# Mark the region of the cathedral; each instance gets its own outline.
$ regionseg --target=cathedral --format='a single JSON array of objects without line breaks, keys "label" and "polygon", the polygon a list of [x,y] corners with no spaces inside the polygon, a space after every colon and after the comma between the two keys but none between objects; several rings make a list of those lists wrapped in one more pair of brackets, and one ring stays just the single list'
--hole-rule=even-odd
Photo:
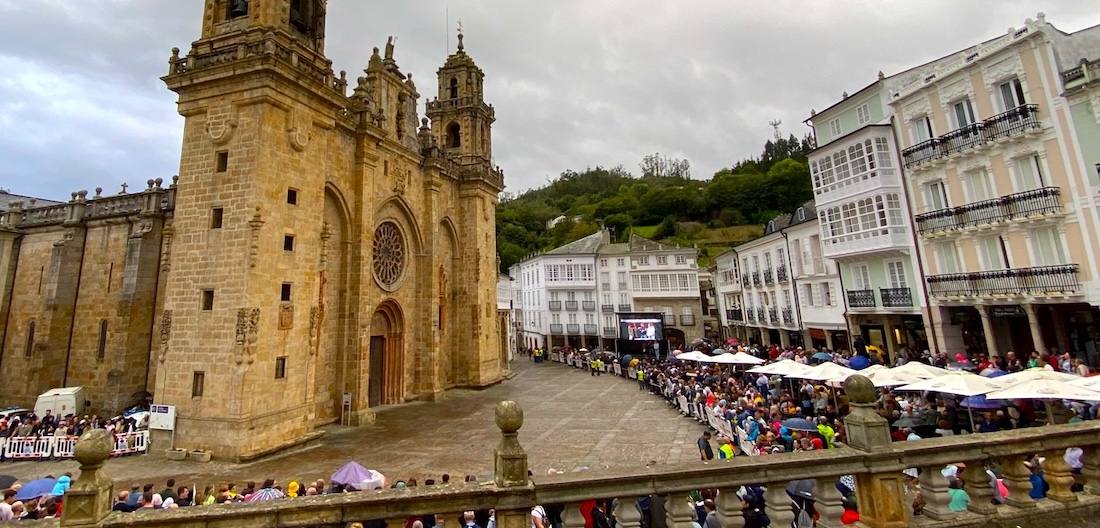
[{"label": "cathedral", "polygon": [[[484,74],[464,48],[460,33],[456,50],[437,71],[438,93],[425,101],[426,117],[417,116],[419,89],[395,61],[393,39],[370,56],[363,75],[351,81],[324,56],[326,0],[205,0],[201,34],[186,53],[173,49],[164,83],[178,95],[178,111],[185,119],[179,174],[170,181],[150,180],[143,189],[73,193],[68,203],[34,203],[0,194],[0,366],[6,374],[0,402],[27,406],[42,392],[60,386],[85,386],[92,411],[115,414],[138,394],[151,393],[154,403],[176,406],[175,448],[212,450],[219,457],[243,461],[318,438],[322,424],[370,424],[377,406],[441,399],[450,387],[482,387],[501,381],[507,367],[506,347],[501,344],[508,322],[498,314],[495,205],[504,185],[502,171],[493,164],[491,134],[495,111],[483,98]],[[169,432],[153,432],[156,447],[168,448]]]}]

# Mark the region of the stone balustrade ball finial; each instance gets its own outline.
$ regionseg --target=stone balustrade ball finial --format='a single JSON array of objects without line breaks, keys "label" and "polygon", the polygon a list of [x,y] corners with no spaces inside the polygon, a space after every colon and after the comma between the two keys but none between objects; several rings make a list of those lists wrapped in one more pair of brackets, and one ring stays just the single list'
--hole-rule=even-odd
[{"label": "stone balustrade ball finial", "polygon": [[853,374],[846,379],[844,383],[844,390],[852,403],[863,404],[874,404],[876,401],[876,390],[872,382],[866,377],[860,374]]},{"label": "stone balustrade ball finial", "polygon": [[495,417],[496,424],[501,431],[506,434],[515,433],[522,427],[524,418],[522,408],[515,401],[502,401],[496,406]]},{"label": "stone balustrade ball finial", "polygon": [[97,467],[101,466],[108,460],[113,446],[113,442],[111,436],[103,429],[91,429],[84,433],[77,441],[74,452],[74,459],[81,464],[82,467]]}]

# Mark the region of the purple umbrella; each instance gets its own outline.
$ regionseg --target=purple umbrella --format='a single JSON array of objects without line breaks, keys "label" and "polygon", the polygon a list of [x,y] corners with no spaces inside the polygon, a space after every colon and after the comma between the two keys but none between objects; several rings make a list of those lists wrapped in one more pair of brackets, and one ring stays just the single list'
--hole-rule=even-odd
[{"label": "purple umbrella", "polygon": [[334,484],[345,485],[353,485],[357,486],[365,480],[369,480],[373,477],[374,473],[353,461],[347,464],[338,470],[332,475],[331,480]]},{"label": "purple umbrella", "polygon": [[249,495],[246,501],[249,502],[256,502],[274,500],[284,498],[285,496],[281,491],[271,488],[262,488]]},{"label": "purple umbrella", "polygon": [[1003,405],[996,402],[987,400],[986,395],[978,395],[976,396],[971,396],[963,399],[959,405],[968,409],[989,410],[1000,409]]}]

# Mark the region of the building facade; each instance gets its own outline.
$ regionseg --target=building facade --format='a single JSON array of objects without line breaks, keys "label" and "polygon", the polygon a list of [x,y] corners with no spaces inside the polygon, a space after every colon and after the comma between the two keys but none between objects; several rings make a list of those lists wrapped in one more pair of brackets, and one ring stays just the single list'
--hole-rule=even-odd
[{"label": "building facade", "polygon": [[926,274],[925,280],[934,308],[931,313],[939,350],[984,352],[1079,351],[1096,347],[1095,315],[1098,296],[1095,258],[1099,250],[1096,218],[1078,197],[1088,188],[1088,178],[1073,148],[1069,115],[1062,94],[1060,54],[1100,49],[1100,26],[1066,35],[1040,17],[1002,35],[898,76],[901,83],[889,94],[903,148],[901,152]]},{"label": "building facade", "polygon": [[611,243],[609,231],[601,231],[555,249],[530,257],[512,267],[512,275],[518,278],[522,331],[520,347],[543,347],[567,346],[615,350],[619,348],[619,314],[637,312],[662,313],[666,345],[674,348],[703,335],[702,309],[697,264],[697,250],[662,244],[633,234],[626,243]]},{"label": "building facade", "polygon": [[464,49],[462,40],[437,73],[438,95],[426,103],[427,119],[417,119],[418,88],[395,62],[393,41],[373,53],[349,95],[345,73],[335,74],[324,54],[325,1],[281,0],[248,3],[206,0],[200,38],[184,54],[174,49],[164,83],[179,95],[178,110],[185,119],[179,178],[170,185],[151,181],[145,191],[113,197],[77,193],[62,206],[7,212],[1,238],[9,249],[18,242],[17,263],[6,267],[13,293],[7,298],[2,368],[29,373],[8,378],[0,395],[15,404],[28,405],[38,393],[55,386],[84,384],[99,413],[116,412],[122,392],[152,391],[156,403],[177,407],[176,447],[211,450],[228,459],[247,459],[317,437],[316,427],[342,419],[353,426],[371,422],[375,406],[440,399],[446,387],[488,385],[501,380],[507,363],[503,317],[496,307],[495,205],[504,175],[492,164],[491,129],[495,115],[483,96],[484,74]]},{"label": "building facade", "polygon": [[903,171],[891,121],[894,109],[888,104],[889,78],[881,76],[876,82],[820,112],[815,112],[807,121],[814,127],[818,148],[808,155],[824,256],[837,261],[847,309],[847,327],[855,335],[885,351],[891,359],[907,348],[919,352],[929,348],[924,316],[927,304],[923,280],[903,177]]},{"label": "building facade", "polygon": [[742,276],[737,252],[731,249],[716,256],[714,260],[715,276],[715,300],[717,305],[720,330],[720,338],[724,341],[731,339],[747,340],[744,305]]},{"label": "building facade", "polygon": [[[795,292],[794,319],[799,321],[804,345],[839,350],[849,349],[849,338],[845,315],[845,300],[836,262],[825,253],[819,227],[819,217],[816,213],[813,202],[808,202],[796,210],[791,216],[789,223],[782,231],[788,245],[786,255],[790,262],[783,265],[789,266]],[[788,309],[784,296],[784,310]]]}]

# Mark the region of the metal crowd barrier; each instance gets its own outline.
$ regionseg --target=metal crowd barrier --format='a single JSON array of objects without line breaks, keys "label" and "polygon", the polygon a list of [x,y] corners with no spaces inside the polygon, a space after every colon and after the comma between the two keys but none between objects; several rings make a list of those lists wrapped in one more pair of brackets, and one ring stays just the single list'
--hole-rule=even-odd
[{"label": "metal crowd barrier", "polygon": [[[49,436],[47,437],[18,437],[0,438],[0,452],[5,460],[26,460],[67,459],[73,457],[78,436]],[[121,433],[115,434],[115,444],[111,453],[111,457],[143,453],[148,450],[148,430],[127,433]]]}]

